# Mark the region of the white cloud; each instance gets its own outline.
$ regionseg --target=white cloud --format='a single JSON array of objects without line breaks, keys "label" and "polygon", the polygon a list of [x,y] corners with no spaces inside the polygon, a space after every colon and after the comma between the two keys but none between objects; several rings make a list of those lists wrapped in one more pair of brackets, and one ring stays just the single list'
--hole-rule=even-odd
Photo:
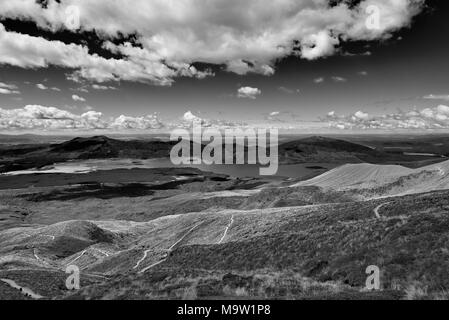
[{"label": "white cloud", "polygon": [[372,52],[371,51],[367,51],[363,52],[355,53],[345,51],[341,53],[344,56],[350,57],[365,56],[371,56],[372,54]]},{"label": "white cloud", "polygon": [[85,102],[86,102],[86,99],[82,97],[75,94],[73,96],[72,94],[72,98],[74,101]]},{"label": "white cloud", "polygon": [[101,113],[96,113],[92,111],[80,115],[76,115],[70,112],[56,108],[37,105],[28,105],[21,109],[17,109],[7,110],[0,108],[0,130],[8,129],[16,130],[33,129],[46,129],[50,130],[63,129],[86,129],[105,128],[105,122],[100,121]]},{"label": "white cloud", "polygon": [[243,122],[238,122],[219,119],[209,119],[203,118],[197,115],[190,111],[186,111],[179,122],[173,122],[167,125],[172,128],[180,128],[178,127],[190,129],[194,125],[201,124],[202,127],[221,129],[237,127],[243,127],[247,124]]},{"label": "white cloud", "polygon": [[12,90],[3,88],[0,88],[0,94],[8,95],[13,94],[20,94],[20,92],[16,90]]},{"label": "white cloud", "polygon": [[343,77],[337,76],[333,76],[332,79],[334,82],[347,82],[347,79]]},{"label": "white cloud", "polygon": [[319,78],[314,79],[314,83],[319,84],[319,83],[323,83],[325,79],[323,77],[319,77]]},{"label": "white cloud", "polygon": [[112,122],[111,127],[115,129],[121,129],[119,130],[130,129],[136,130],[159,129],[165,126],[161,123],[156,114],[149,115],[142,117],[134,117],[122,115],[117,118]]},{"label": "white cloud", "polygon": [[12,90],[17,89],[17,86],[12,84],[8,84],[1,82],[0,83],[0,88],[3,88]]},{"label": "white cloud", "polygon": [[93,89],[98,90],[116,90],[117,88],[113,86],[107,86],[95,84],[93,84],[92,87]]},{"label": "white cloud", "polygon": [[0,83],[0,94],[8,95],[13,94],[20,94],[20,92],[17,87],[16,85],[8,84],[1,82]]},{"label": "white cloud", "polygon": [[187,122],[193,122],[191,123],[200,122],[200,123],[204,120],[199,117],[195,115],[190,111],[187,111],[183,116],[183,120]]},{"label": "white cloud", "polygon": [[449,101],[449,94],[442,94],[438,95],[430,94],[431,95],[424,96],[423,99],[430,100],[440,100]]},{"label": "white cloud", "polygon": [[247,87],[242,87],[238,89],[238,97],[241,98],[256,99],[258,95],[262,94],[261,93],[261,90],[257,88]]},{"label": "white cloud", "polygon": [[331,127],[342,129],[360,129],[364,130],[373,129],[386,129],[390,130],[397,129],[420,129],[424,130],[431,129],[449,129],[449,107],[444,105],[440,105],[433,108],[427,108],[420,110],[414,110],[406,112],[401,112],[392,114],[378,115],[371,115],[365,112],[361,111],[348,115],[338,115],[334,112],[329,113],[324,120],[328,122]]},{"label": "white cloud", "polygon": [[39,83],[40,84],[36,84],[36,87],[41,90],[51,90],[60,92],[61,90],[59,88],[55,87],[48,87],[43,84]]},{"label": "white cloud", "polygon": [[86,87],[81,87],[76,89],[72,89],[70,90],[77,91],[87,93],[89,93],[89,91],[90,90],[86,89]]},{"label": "white cloud", "polygon": [[[89,53],[87,46],[62,43],[8,31],[0,23],[0,63],[28,68],[44,68],[50,65],[60,66],[76,70],[69,78],[76,80],[86,79],[98,82],[125,80],[156,83],[162,85],[170,85],[177,76],[202,78],[213,75],[210,71],[193,68],[192,63],[197,62],[225,65],[226,70],[240,74],[252,72],[268,75],[274,74],[275,61],[295,53],[303,59],[316,59],[337,53],[341,42],[360,40],[374,40],[387,38],[399,29],[409,26],[413,17],[421,11],[424,0],[363,0],[351,7],[346,0],[330,7],[328,0],[249,0],[245,1],[215,0],[205,1],[191,0],[168,1],[156,0],[102,0],[90,1],[70,0],[62,1],[48,0],[45,9],[34,0],[3,1],[0,10],[0,17],[35,21],[39,27],[52,31],[66,29],[66,9],[75,4],[81,12],[81,31],[94,31],[104,40],[103,48],[122,55],[123,59],[108,59]],[[375,30],[366,28],[366,7],[376,5],[380,10],[380,28]],[[137,35],[137,46],[130,43],[116,45],[107,40],[119,35]]]},{"label": "white cloud", "polygon": [[57,108],[37,105],[28,105],[19,109],[4,109],[0,108],[0,130],[72,130],[91,130],[95,129],[104,130],[137,130],[158,129],[164,126],[159,120],[156,114],[139,117],[133,117],[122,115],[114,119],[104,120],[102,113],[94,110],[90,110],[80,115],[75,114],[71,112]]},{"label": "white cloud", "polygon": [[339,40],[328,31],[321,31],[316,34],[312,34],[305,37],[302,46],[302,57],[311,60],[332,55],[335,51],[335,47],[339,44]]}]

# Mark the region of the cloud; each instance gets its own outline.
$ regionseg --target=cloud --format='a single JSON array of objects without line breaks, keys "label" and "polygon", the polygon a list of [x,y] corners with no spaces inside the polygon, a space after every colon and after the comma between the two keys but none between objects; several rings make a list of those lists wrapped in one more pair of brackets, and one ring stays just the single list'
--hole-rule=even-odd
[{"label": "cloud", "polygon": [[134,117],[122,115],[115,119],[111,124],[111,128],[123,130],[127,129],[138,130],[159,129],[165,127],[162,123],[158,118],[156,114],[152,114],[154,115],[149,115],[141,117]]},{"label": "cloud", "polygon": [[[55,33],[70,28],[65,24],[69,19],[66,13],[69,6],[76,6],[80,13],[80,31],[95,32],[100,38],[102,48],[123,58],[108,59],[93,53],[87,45],[76,45],[8,31],[0,23],[0,63],[27,68],[45,68],[52,65],[74,70],[69,79],[80,81],[85,79],[99,83],[124,80],[155,83],[161,85],[169,85],[178,77],[190,77],[203,78],[214,74],[209,70],[197,70],[192,64],[196,62],[221,65],[228,71],[243,75],[251,72],[270,76],[275,72],[275,62],[292,54],[311,60],[337,54],[342,43],[353,41],[372,41],[391,37],[393,33],[411,24],[412,18],[422,10],[424,0],[362,0],[352,4],[347,1],[338,1],[331,5],[326,0],[249,0],[245,1],[225,0],[213,0],[205,2],[196,0],[165,1],[157,0],[101,0],[91,1],[69,0],[63,1],[47,0],[44,7],[34,0],[16,1],[5,1],[0,8],[0,19],[17,19],[35,22],[39,27]],[[380,11],[380,29],[371,29],[366,27],[367,14],[366,7],[376,5]],[[135,36],[135,41],[118,44],[113,40],[121,35]]]},{"label": "cloud", "polygon": [[261,93],[261,90],[257,88],[247,87],[242,87],[238,89],[238,97],[241,98],[256,99],[258,95],[262,94]]},{"label": "cloud", "polygon": [[333,76],[332,79],[334,82],[347,82],[347,79],[343,77],[337,76]]},{"label": "cloud", "polygon": [[0,83],[0,94],[8,95],[13,94],[20,94],[20,92],[17,87],[16,85],[8,84],[1,82]]},{"label": "cloud", "polygon": [[293,90],[295,89],[286,88],[288,87],[280,86],[282,87],[277,88],[281,91],[288,94],[300,93],[300,90],[299,89]]},{"label": "cloud", "polygon": [[53,107],[49,107],[38,105],[28,105],[22,108],[9,110],[0,108],[0,130],[58,130],[143,130],[158,129],[164,126],[158,118],[156,114],[139,117],[134,117],[122,115],[114,119],[104,120],[102,113],[94,110],[89,110],[86,112],[78,115],[68,111]]},{"label": "cloud", "polygon": [[265,120],[272,121],[277,121],[282,122],[283,120],[281,118],[281,112],[279,111],[273,111],[268,114],[268,116],[265,116]]},{"label": "cloud", "polygon": [[328,122],[331,127],[341,129],[360,129],[364,130],[373,129],[385,129],[389,130],[402,129],[421,129],[425,130],[430,129],[449,129],[449,107],[444,105],[440,105],[433,108],[427,108],[420,110],[414,110],[406,112],[400,112],[391,114],[379,115],[371,115],[365,112],[361,111],[348,115],[338,115],[334,112],[330,112],[323,120]]},{"label": "cloud", "polygon": [[333,54],[335,50],[335,48],[339,43],[339,39],[330,34],[332,32],[325,30],[327,31],[321,31],[316,34],[312,34],[305,37],[302,46],[301,54],[303,58],[310,60],[314,60],[318,58],[329,56]]},{"label": "cloud", "polygon": [[254,61],[255,62],[246,62],[242,60],[232,60],[227,63],[226,70],[240,75],[245,75],[249,73],[255,73],[262,74],[266,76],[270,76],[274,74],[275,72],[274,68],[272,66],[265,64],[261,64]]},{"label": "cloud", "polygon": [[72,98],[74,101],[85,102],[86,102],[86,99],[75,94],[73,96],[72,94]]},{"label": "cloud", "polygon": [[362,71],[358,72],[358,75],[363,76],[367,76],[368,74],[368,72],[366,71]]},{"label": "cloud", "polygon": [[41,90],[48,90],[59,91],[57,92],[61,91],[60,89],[56,87],[52,87],[50,88],[44,85],[44,84],[39,83],[35,85],[37,86],[36,87]]},{"label": "cloud", "polygon": [[[166,65],[161,62],[153,62],[144,60],[140,62],[132,61],[131,58],[125,59],[106,59],[97,55],[90,55],[87,47],[73,44],[65,44],[59,41],[50,41],[43,38],[26,35],[13,32],[7,32],[2,24],[0,24],[0,64],[6,64],[24,68],[45,68],[51,65],[64,67],[77,70],[67,78],[80,83],[84,79],[99,82],[126,80],[132,81],[151,82],[162,85],[168,85],[172,83],[172,78],[176,76],[190,76],[203,77],[208,73],[198,71],[193,67],[186,64],[182,65],[178,65],[176,69]],[[134,52],[130,54],[139,56],[139,53]],[[142,50],[135,48],[134,51]]]},{"label": "cloud", "polygon": [[[335,76],[331,77],[332,81],[337,82],[347,82],[347,79],[343,77],[338,76]],[[317,84],[323,83],[325,82],[325,78],[324,77],[321,77],[314,79],[314,83]]]},{"label": "cloud", "polygon": [[443,94],[439,95],[429,94],[431,95],[424,96],[423,99],[430,100],[440,100],[449,101],[449,94]]},{"label": "cloud", "polygon": [[70,112],[56,108],[37,105],[28,105],[21,109],[17,109],[7,110],[0,108],[0,130],[6,130],[45,129],[49,130],[64,129],[88,129],[105,128],[106,124],[100,120],[101,114],[93,111],[87,112],[81,115],[76,115]]},{"label": "cloud", "polygon": [[92,87],[93,89],[98,90],[117,90],[117,88],[113,86],[107,86],[95,84],[93,84]]},{"label": "cloud", "polygon": [[1,82],[0,83],[0,87],[5,89],[9,89],[12,90],[17,89],[17,86],[16,85],[8,84]]},{"label": "cloud", "polygon": [[200,123],[204,120],[199,117],[194,115],[191,111],[187,111],[183,116],[183,121],[187,122],[191,122],[193,123],[200,122]]},{"label": "cloud", "polygon": [[89,91],[90,90],[86,89],[86,87],[82,87],[75,89],[70,89],[73,91],[77,91],[87,93],[89,93]]},{"label": "cloud", "polygon": [[371,51],[367,51],[358,53],[347,52],[346,50],[346,52],[342,52],[342,55],[348,57],[365,56],[371,56],[372,54],[372,52]]},{"label": "cloud", "polygon": [[223,129],[237,127],[245,127],[247,123],[241,122],[237,122],[219,119],[208,119],[200,117],[196,115],[190,111],[187,111],[178,122],[175,122],[168,124],[169,127],[174,128],[187,128],[187,129],[191,128],[195,125],[201,124],[202,127],[208,128]]},{"label": "cloud", "polygon": [[12,90],[3,88],[0,88],[0,94],[8,95],[13,94],[20,94],[20,92],[16,90]]}]

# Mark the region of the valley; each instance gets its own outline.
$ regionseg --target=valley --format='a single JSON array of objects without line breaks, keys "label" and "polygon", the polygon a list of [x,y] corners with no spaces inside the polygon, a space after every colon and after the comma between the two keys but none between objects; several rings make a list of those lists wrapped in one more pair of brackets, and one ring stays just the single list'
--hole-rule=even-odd
[{"label": "valley", "polygon": [[[445,159],[416,168],[392,164],[363,163],[359,158],[307,179],[249,177],[243,178],[186,167],[109,169],[78,173],[36,173],[0,176],[0,298],[37,299],[364,299],[447,299],[449,255],[449,166]],[[366,279],[365,268],[374,264],[381,269],[381,291],[368,291],[364,288]],[[81,290],[70,291],[65,287],[66,267],[76,265],[80,269]],[[313,139],[319,142],[307,157],[307,161],[321,158],[322,139]],[[77,151],[87,157],[91,147],[89,143]],[[289,145],[311,145],[310,139]],[[27,296],[17,288],[27,288]],[[286,158],[292,159],[292,152]]]}]

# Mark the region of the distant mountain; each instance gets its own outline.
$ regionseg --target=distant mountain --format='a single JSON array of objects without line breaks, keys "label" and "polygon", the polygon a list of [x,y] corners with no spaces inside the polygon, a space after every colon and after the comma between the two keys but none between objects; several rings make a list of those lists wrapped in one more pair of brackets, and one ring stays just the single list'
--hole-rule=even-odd
[{"label": "distant mountain", "polygon": [[[169,157],[171,149],[178,142],[155,140],[122,140],[114,139],[104,136],[96,136],[92,137],[79,137],[65,142],[54,144],[46,143],[0,146],[0,173],[33,168],[39,168],[68,160],[121,158],[138,159],[165,158]],[[316,163],[334,163],[341,164],[354,163],[401,164],[412,167],[419,167],[431,163],[440,162],[445,159],[428,156],[406,155],[396,152],[390,153],[343,140],[315,136],[286,143],[279,145],[279,164]],[[248,153],[249,148],[245,147],[243,152]],[[234,143],[234,158],[236,148]]]},{"label": "distant mountain", "polygon": [[168,157],[171,149],[175,143],[155,140],[148,141],[142,140],[133,140],[127,141],[112,139],[105,136],[94,136],[96,137],[82,138],[78,138],[59,144],[51,146],[49,152],[56,154],[69,154],[74,156],[78,159],[107,158],[136,158],[140,159],[149,158]]},{"label": "distant mountain", "polygon": [[157,140],[146,141],[142,140],[123,141],[109,138],[105,136],[96,136],[87,138],[77,138],[58,144],[52,144],[22,145],[4,148],[1,153],[2,157],[0,160],[0,172],[6,172],[18,170],[24,170],[32,168],[38,168],[60,162],[64,162],[70,160],[91,159],[127,158],[140,159],[144,159],[168,157],[175,142],[165,142]]},{"label": "distant mountain", "polygon": [[16,135],[0,134],[0,145],[7,145],[30,144],[38,144],[57,143],[65,141],[71,137],[64,135],[44,135],[26,134]]},{"label": "distant mountain", "polygon": [[445,159],[436,159],[431,157],[415,156],[408,156],[398,152],[390,153],[343,140],[336,139],[317,136],[307,138],[293,141],[279,145],[279,152],[280,162],[284,164],[307,163],[363,163],[386,164],[405,164],[412,167],[428,164],[428,162],[423,164],[416,162],[429,160],[434,161],[442,161]]}]

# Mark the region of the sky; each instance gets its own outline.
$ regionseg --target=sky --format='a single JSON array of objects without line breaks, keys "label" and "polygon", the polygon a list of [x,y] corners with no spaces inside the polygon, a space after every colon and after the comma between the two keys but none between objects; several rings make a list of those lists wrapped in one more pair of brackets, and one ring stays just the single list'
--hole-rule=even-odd
[{"label": "sky", "polygon": [[149,0],[104,0],[88,1],[78,0],[44,1],[26,0],[14,1],[0,0],[0,132],[123,131],[137,131],[148,132],[189,126],[198,120],[206,126],[228,127],[241,126],[272,127],[299,132],[327,131],[344,132],[385,132],[405,130],[417,133],[449,130],[449,42],[448,3],[442,0],[250,0],[243,2],[236,0]]}]

